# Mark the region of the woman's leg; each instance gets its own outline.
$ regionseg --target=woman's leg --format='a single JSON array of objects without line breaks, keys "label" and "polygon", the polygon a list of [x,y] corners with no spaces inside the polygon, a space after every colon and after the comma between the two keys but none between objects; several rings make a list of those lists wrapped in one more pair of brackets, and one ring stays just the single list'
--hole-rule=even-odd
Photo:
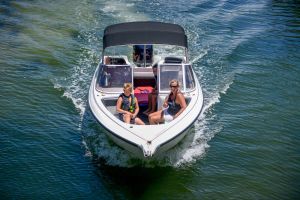
[{"label": "woman's leg", "polygon": [[126,123],[130,124],[131,116],[128,114],[123,114],[123,121]]},{"label": "woman's leg", "polygon": [[145,124],[140,118],[136,117],[135,119],[135,123],[138,125],[145,125]]},{"label": "woman's leg", "polygon": [[160,112],[158,111],[156,112],[150,113],[148,116],[149,120],[152,116],[156,115],[157,112]]},{"label": "woman's leg", "polygon": [[157,124],[164,121],[162,113],[163,111],[161,110],[150,114],[149,117],[149,123],[152,124]]}]

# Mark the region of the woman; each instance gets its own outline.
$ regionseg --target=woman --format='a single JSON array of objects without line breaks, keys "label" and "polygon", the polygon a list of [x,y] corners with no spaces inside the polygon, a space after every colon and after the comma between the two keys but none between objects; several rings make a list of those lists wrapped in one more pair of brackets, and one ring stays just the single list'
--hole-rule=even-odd
[{"label": "woman", "polygon": [[140,125],[145,125],[145,124],[141,119],[137,117],[137,115],[139,111],[139,107],[137,99],[134,95],[130,94],[132,93],[132,84],[130,83],[125,83],[123,89],[124,93],[120,94],[120,95],[117,101],[116,109],[119,114],[119,118],[126,123],[134,123]]},{"label": "woman", "polygon": [[187,105],[185,99],[183,95],[179,90],[179,84],[178,80],[172,79],[169,84],[171,91],[169,95],[168,94],[166,98],[163,105],[164,109],[162,109],[149,115],[149,123],[152,124],[157,124],[163,122],[169,122],[178,117],[185,109]]}]

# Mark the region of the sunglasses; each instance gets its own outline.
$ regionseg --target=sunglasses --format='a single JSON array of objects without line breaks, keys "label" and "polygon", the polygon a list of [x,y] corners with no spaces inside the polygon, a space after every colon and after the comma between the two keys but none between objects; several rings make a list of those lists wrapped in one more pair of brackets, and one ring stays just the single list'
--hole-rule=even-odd
[{"label": "sunglasses", "polygon": [[174,86],[175,85],[170,85],[170,88],[174,88],[178,87],[178,85]]}]

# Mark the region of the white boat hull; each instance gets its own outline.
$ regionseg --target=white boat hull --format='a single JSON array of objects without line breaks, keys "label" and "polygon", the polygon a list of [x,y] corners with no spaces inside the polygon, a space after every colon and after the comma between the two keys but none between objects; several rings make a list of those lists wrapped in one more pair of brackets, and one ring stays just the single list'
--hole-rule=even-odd
[{"label": "white boat hull", "polygon": [[168,124],[150,125],[140,125],[126,124],[118,119],[119,118],[106,108],[101,100],[113,97],[113,95],[105,94],[102,93],[96,89],[97,68],[89,92],[89,105],[94,116],[97,120],[107,131],[108,136],[118,145],[130,152],[135,156],[141,158],[149,158],[160,154],[174,147],[187,134],[188,130],[198,118],[203,106],[203,95],[197,79],[196,82],[196,87],[194,91],[188,94],[190,101],[185,111],[177,118]]}]

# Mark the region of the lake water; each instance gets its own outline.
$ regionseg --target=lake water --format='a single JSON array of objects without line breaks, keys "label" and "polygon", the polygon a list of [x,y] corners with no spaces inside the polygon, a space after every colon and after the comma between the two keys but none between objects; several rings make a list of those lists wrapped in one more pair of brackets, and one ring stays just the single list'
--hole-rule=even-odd
[{"label": "lake water", "polygon": [[[188,1],[159,1],[91,0],[15,1],[5,0],[0,3],[0,199],[300,199],[300,1],[278,1],[274,0],[250,1],[208,0]],[[188,38],[190,56],[204,93],[204,110],[187,137],[177,146],[162,157],[150,163],[145,163],[131,157],[128,153],[112,143],[105,134],[104,130],[93,117],[88,107],[87,100],[88,90],[92,76],[101,55],[103,30],[106,26],[116,23],[142,20],[152,20],[179,24],[185,28]]]}]

